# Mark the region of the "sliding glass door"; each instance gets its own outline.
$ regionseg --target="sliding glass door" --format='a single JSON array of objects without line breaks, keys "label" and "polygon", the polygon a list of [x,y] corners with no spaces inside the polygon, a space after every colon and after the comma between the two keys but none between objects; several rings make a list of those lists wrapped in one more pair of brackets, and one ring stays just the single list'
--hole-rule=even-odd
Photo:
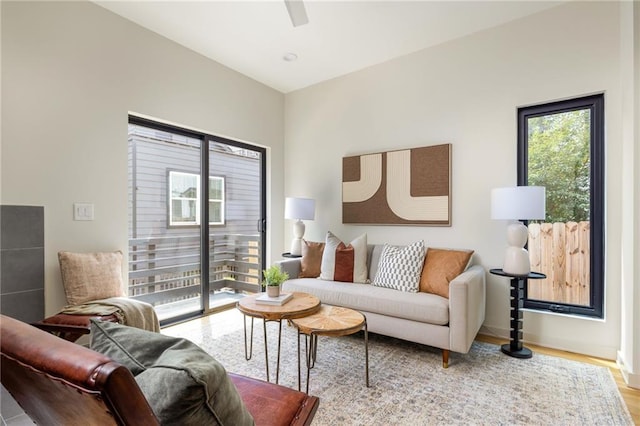
[{"label": "sliding glass door", "polygon": [[217,137],[168,126],[130,116],[129,130],[129,296],[154,304],[162,324],[212,311],[233,303],[246,292],[259,291],[259,273],[264,266],[263,251],[265,240],[265,153],[263,149]]}]

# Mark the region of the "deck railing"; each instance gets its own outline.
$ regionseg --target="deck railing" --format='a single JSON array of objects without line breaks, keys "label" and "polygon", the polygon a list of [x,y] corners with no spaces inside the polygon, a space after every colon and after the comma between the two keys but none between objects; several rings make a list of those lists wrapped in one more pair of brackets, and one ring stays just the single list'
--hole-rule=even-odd
[{"label": "deck railing", "polygon": [[548,278],[541,280],[529,280],[528,289],[528,298],[532,299],[586,306],[590,306],[590,221],[554,223],[535,223],[529,224],[529,235],[528,248],[532,271],[543,272]]},{"label": "deck railing", "polygon": [[[129,296],[150,303],[155,306],[201,296],[202,288],[200,262],[200,239],[198,235],[182,236],[161,237],[130,239],[129,244]],[[222,234],[211,236],[209,242],[210,255],[209,288],[211,292],[225,288],[230,288],[236,291],[246,291],[257,292],[260,288],[260,262],[262,251],[259,235]]]}]

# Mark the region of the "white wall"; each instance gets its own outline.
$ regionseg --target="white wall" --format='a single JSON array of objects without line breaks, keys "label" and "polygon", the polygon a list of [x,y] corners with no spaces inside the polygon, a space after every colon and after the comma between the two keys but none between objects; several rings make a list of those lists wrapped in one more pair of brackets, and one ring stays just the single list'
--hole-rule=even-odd
[{"label": "white wall", "polygon": [[[574,2],[495,28],[428,49],[286,95],[285,102],[285,196],[308,196],[318,200],[316,220],[307,222],[306,239],[322,240],[328,229],[347,241],[366,231],[370,243],[408,243],[422,238],[430,246],[463,247],[475,249],[478,261],[488,269],[501,266],[506,224],[490,219],[490,189],[516,184],[516,107],[601,92],[605,92],[607,192],[606,257],[606,317],[603,321],[532,312],[524,312],[524,340],[552,347],[614,359],[620,344],[620,241],[622,231],[618,215],[621,202],[621,106],[619,4],[599,2]],[[341,161],[343,156],[444,143],[453,143],[453,226],[444,228],[343,225],[341,221]],[[509,319],[508,280],[487,274],[487,313],[483,332],[508,337]],[[292,237],[288,220],[285,224],[285,241]]]},{"label": "white wall", "polygon": [[635,387],[640,389],[640,334],[637,329],[640,322],[640,287],[635,283],[640,283],[640,168],[635,165],[640,164],[640,2],[624,2],[620,9],[621,31],[621,43],[623,107],[622,145],[623,149],[622,168],[622,185],[624,196],[620,213],[620,217],[624,231],[621,240],[621,291],[622,295],[621,314],[621,342],[617,360],[626,382]]},{"label": "white wall", "polygon": [[[219,135],[268,147],[269,169],[269,200],[282,200],[283,176],[283,118],[284,98],[282,94],[140,27],[92,3],[85,2],[2,2],[2,204],[41,205],[45,207],[45,305],[47,314],[53,314],[66,304],[57,259],[57,251],[127,250],[127,112],[142,114]],[[283,246],[283,210],[281,201],[268,205],[272,236],[269,248]],[[73,222],[72,205],[75,201],[95,204],[95,220],[91,222]]]}]

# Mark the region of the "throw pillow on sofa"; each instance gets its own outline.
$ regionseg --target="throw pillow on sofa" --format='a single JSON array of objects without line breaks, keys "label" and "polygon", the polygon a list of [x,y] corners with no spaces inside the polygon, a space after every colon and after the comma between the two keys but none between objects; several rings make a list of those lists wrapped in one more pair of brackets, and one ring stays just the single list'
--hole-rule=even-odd
[{"label": "throw pillow on sofa", "polygon": [[437,294],[445,298],[449,298],[449,283],[456,277],[465,271],[473,254],[473,250],[454,250],[429,248],[426,254],[419,287],[421,292],[425,292]]},{"label": "throw pillow on sofa", "polygon": [[196,345],[185,339],[166,336],[114,323],[92,320],[90,348],[104,354],[128,368],[132,373],[142,392],[162,425],[254,425],[253,418],[246,408],[237,390],[222,365]]},{"label": "throw pillow on sofa", "polygon": [[304,240],[303,239],[301,251],[302,257],[300,266],[302,267],[298,278],[316,278],[320,276],[322,259],[325,243],[323,242],[312,242]]},{"label": "throw pillow on sofa", "polygon": [[355,239],[347,246],[337,237],[332,232],[328,231],[326,236],[325,245],[322,258],[320,279],[324,280],[361,283],[366,283],[368,278],[367,263],[367,235],[363,234]]},{"label": "throw pillow on sofa", "polygon": [[421,273],[423,267],[425,254],[425,246],[422,240],[403,247],[392,246],[387,244],[384,245],[378,265],[377,272],[372,284],[376,286],[390,288],[397,290],[408,292],[418,292]]}]

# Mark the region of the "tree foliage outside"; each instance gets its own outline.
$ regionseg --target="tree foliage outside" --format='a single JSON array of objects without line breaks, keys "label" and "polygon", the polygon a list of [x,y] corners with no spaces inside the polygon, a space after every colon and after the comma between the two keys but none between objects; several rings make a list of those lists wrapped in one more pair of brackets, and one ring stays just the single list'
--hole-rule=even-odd
[{"label": "tree foliage outside", "polygon": [[528,186],[544,186],[546,190],[546,222],[588,221],[590,204],[590,109],[578,110],[528,118]]}]

